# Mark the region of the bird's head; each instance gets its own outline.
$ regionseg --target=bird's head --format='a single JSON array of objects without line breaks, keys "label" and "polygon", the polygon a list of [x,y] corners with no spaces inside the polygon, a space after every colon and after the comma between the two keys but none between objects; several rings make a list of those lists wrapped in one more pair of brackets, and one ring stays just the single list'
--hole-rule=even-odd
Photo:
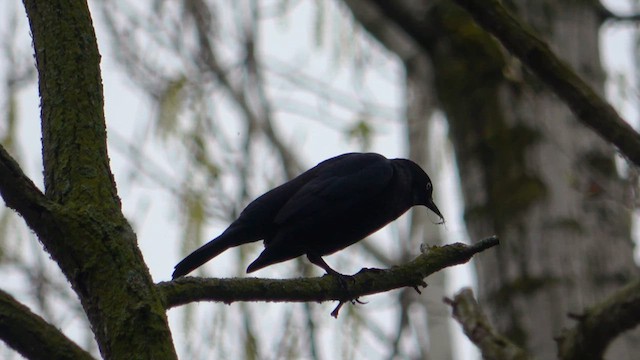
[{"label": "bird's head", "polygon": [[441,220],[440,224],[445,222],[443,216],[434,202],[432,197],[433,193],[433,186],[429,177],[420,166],[410,160],[410,165],[412,176],[412,180],[413,200],[415,205],[421,205],[425,206],[439,216]]}]

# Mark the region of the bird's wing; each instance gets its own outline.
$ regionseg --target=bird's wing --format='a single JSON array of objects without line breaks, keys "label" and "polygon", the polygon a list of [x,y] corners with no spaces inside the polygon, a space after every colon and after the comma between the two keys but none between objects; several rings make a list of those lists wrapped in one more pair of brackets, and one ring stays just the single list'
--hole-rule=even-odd
[{"label": "bird's wing", "polygon": [[338,216],[349,215],[343,213],[371,198],[378,195],[389,183],[393,175],[393,169],[389,160],[379,154],[353,154],[331,163],[320,169],[315,177],[299,189],[285,204],[280,210],[275,218],[277,225],[315,217]]}]

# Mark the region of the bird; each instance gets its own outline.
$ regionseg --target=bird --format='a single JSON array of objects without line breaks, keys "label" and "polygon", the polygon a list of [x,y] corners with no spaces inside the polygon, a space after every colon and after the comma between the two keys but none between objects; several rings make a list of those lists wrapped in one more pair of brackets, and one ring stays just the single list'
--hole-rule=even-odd
[{"label": "bird", "polygon": [[309,261],[339,279],[346,276],[331,268],[322,258],[350,246],[395,220],[413,206],[423,205],[440,217],[440,223],[444,223],[444,218],[432,198],[433,186],[429,177],[419,165],[408,159],[389,159],[377,153],[347,153],[326,160],[289,181],[263,194],[250,203],[222,234],[195,250],[176,265],[171,279],[176,279],[191,272],[229,248],[264,239],[264,250],[245,270],[250,273],[271,265],[305,255]]}]

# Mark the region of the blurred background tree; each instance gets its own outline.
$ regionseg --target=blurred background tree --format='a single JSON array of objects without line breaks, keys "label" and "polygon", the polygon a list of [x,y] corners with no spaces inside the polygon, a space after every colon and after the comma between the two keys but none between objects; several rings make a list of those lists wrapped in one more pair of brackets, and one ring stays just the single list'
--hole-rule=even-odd
[{"label": "blurred background tree", "polygon": [[[574,119],[568,108],[462,10],[448,1],[225,1],[201,0],[136,2],[121,0],[100,0],[91,3],[103,57],[107,104],[109,144],[126,213],[136,227],[144,254],[156,281],[168,279],[175,261],[221,231],[251,199],[325,158],[347,151],[371,151],[414,159],[436,178],[436,198],[449,222],[446,228],[435,227],[433,219],[418,210],[370,240],[331,258],[330,263],[348,273],[365,266],[388,267],[414,257],[422,243],[435,244],[472,239],[497,233],[503,240],[500,247],[477,258],[479,300],[501,332],[543,360],[557,353],[553,337],[571,323],[565,314],[580,311],[637,276],[631,232],[635,170],[616,158],[614,149]],[[429,288],[420,296],[410,289],[373,297],[370,305],[345,308],[338,322],[327,316],[329,307],[306,304],[286,306],[279,304],[194,304],[169,313],[182,358],[394,358],[445,359],[470,356],[458,349],[461,340],[441,299],[452,294],[448,271],[429,277]],[[76,300],[57,269],[10,211],[2,211],[2,266],[17,282],[28,280],[34,287],[17,287],[28,304],[57,326],[77,334],[75,338],[84,348],[97,349]],[[548,41],[556,52],[603,94],[607,76],[600,63],[600,31],[607,18],[598,1],[511,1],[508,6]],[[3,69],[2,144],[37,165],[35,152],[20,142],[20,127],[38,123],[19,110],[38,106],[26,101],[25,88],[35,95],[35,78],[24,15],[16,5],[4,4]],[[241,275],[260,244],[239,248],[203,268],[198,274],[217,277]],[[263,271],[258,276],[283,277],[320,275],[303,260]],[[628,336],[613,348],[612,358],[627,358],[636,351],[638,340]],[[418,23],[427,40],[419,40],[403,31],[401,21]],[[107,91],[112,78],[123,82],[130,100]],[[464,202],[463,225],[459,219],[458,202]]]},{"label": "blurred background tree", "polygon": [[[368,27],[374,35],[386,19],[396,25],[414,23],[425,37],[413,39],[426,56],[428,75],[413,85],[428,88],[422,93],[433,93],[448,122],[460,176],[465,209],[465,223],[472,239],[487,233],[497,233],[504,241],[500,249],[477,259],[479,300],[489,310],[491,318],[503,334],[542,359],[554,358],[558,350],[552,335],[572,323],[566,315],[596,302],[636,277],[639,271],[633,260],[633,243],[631,236],[632,183],[617,170],[615,150],[588,128],[574,120],[571,111],[493,38],[475,24],[466,12],[449,2],[400,1],[391,3],[382,1],[348,2],[356,15],[365,11],[366,3],[380,15],[378,21],[370,18]],[[606,76],[600,61],[599,31],[606,20],[599,1],[585,2],[561,1],[552,3],[523,1],[513,1],[507,5],[549,43],[554,51],[603,95]],[[631,358],[637,351],[638,335],[629,337],[612,350],[611,358]],[[405,62],[408,78],[422,58],[410,56]]]}]

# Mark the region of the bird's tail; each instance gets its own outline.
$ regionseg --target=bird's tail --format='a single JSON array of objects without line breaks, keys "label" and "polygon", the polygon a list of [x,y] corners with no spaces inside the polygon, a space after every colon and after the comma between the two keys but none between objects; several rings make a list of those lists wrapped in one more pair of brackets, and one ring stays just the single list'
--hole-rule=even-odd
[{"label": "bird's tail", "polygon": [[177,264],[172,275],[172,279],[174,279],[189,273],[226,250],[232,247],[237,246],[242,244],[259,240],[259,239],[251,237],[243,236],[242,231],[237,231],[240,229],[233,229],[229,228],[219,236],[194,251]]}]

